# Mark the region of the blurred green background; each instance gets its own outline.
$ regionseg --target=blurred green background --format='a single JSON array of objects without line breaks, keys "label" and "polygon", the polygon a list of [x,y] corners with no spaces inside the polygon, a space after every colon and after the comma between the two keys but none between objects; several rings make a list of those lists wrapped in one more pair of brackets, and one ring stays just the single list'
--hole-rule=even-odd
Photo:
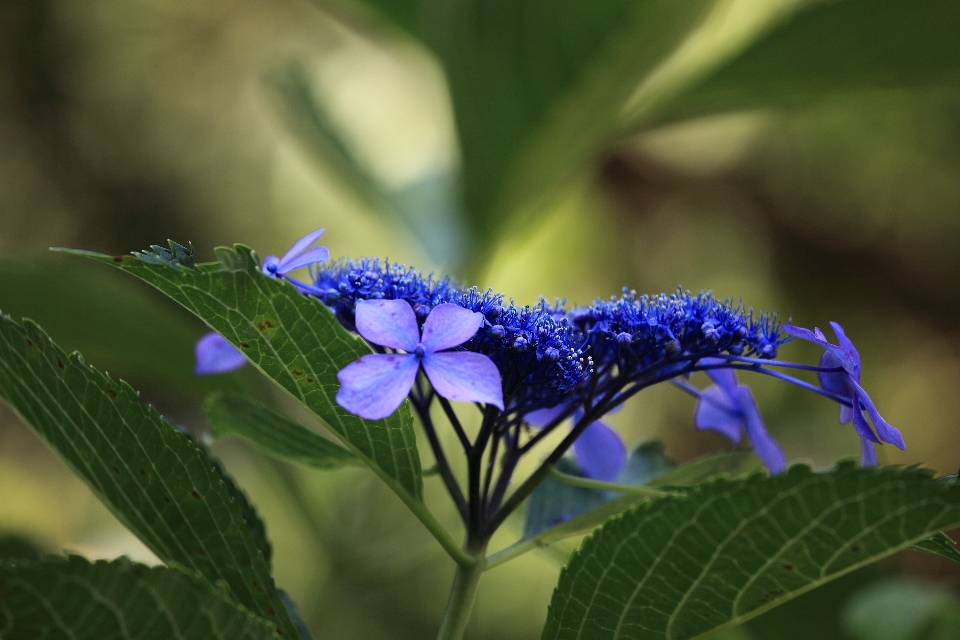
[{"label": "blurred green background", "polygon": [[[571,4],[478,2],[442,12],[443,3],[378,0],[369,3],[239,0],[221,2],[5,0],[0,6],[0,310],[36,319],[63,347],[79,349],[89,362],[133,383],[161,411],[199,433],[206,429],[199,408],[205,393],[218,388],[244,389],[305,420],[251,371],[200,381],[192,376],[192,345],[204,326],[145,287],[92,263],[48,255],[52,245],[122,254],[170,239],[193,242],[206,261],[215,245],[245,242],[264,255],[281,253],[299,236],[320,226],[333,256],[383,256],[500,291],[524,304],[557,297],[582,305],[629,287],[647,293],[708,289],[808,327],[839,320],[861,350],[864,386],[907,441],[907,450],[879,449],[884,464],[923,464],[945,475],[960,468],[960,11],[954,2],[728,2]],[[316,638],[432,638],[454,569],[442,551],[373,475],[357,470],[314,472],[272,461],[239,441],[223,441],[213,448],[259,506],[274,545],[277,580],[298,601]],[[762,616],[728,638],[948,639],[960,605],[960,569],[944,560],[907,552]],[[50,551],[157,561],[6,408],[0,408],[0,535],[21,536]],[[572,544],[496,568],[483,580],[470,638],[537,638],[559,570]],[[791,459],[821,467],[860,453],[857,438],[828,401],[768,379],[751,379],[768,425]],[[650,389],[612,419],[629,445],[659,437],[677,462],[728,446],[721,438],[692,430],[692,399],[666,387]],[[819,356],[812,345],[790,344],[780,354],[811,363]],[[430,503],[454,526],[439,486],[428,485]],[[879,610],[904,623],[876,625]],[[501,543],[520,531],[512,522]]]}]

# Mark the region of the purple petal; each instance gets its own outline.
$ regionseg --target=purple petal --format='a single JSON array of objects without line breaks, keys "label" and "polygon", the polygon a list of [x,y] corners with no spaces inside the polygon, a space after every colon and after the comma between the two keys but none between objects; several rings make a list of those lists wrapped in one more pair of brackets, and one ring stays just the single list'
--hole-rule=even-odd
[{"label": "purple petal", "polygon": [[263,260],[262,267],[262,272],[266,275],[272,277],[276,277],[277,273],[279,270],[280,260],[275,256],[268,256]]},{"label": "purple petal", "polygon": [[858,398],[855,395],[852,399],[854,406],[852,411],[853,417],[853,423],[855,430],[861,439],[868,440],[875,443],[880,444],[880,440],[876,436],[866,420],[860,407]]},{"label": "purple petal", "polygon": [[859,370],[858,355],[856,363],[853,359],[842,347],[829,343],[821,331],[817,327],[813,333],[807,329],[790,325],[782,325],[782,329],[788,334],[794,337],[810,341],[820,346],[835,356],[844,370],[853,375],[857,375]]},{"label": "purple petal", "polygon": [[280,264],[284,266],[296,256],[303,252],[308,247],[321,237],[325,230],[326,229],[320,229],[306,235],[293,244],[280,260]]},{"label": "purple petal", "polygon": [[483,320],[483,314],[466,309],[455,304],[445,303],[433,308],[424,323],[423,330],[422,344],[427,352],[435,352],[459,346],[474,336],[482,324]]},{"label": "purple petal", "polygon": [[406,354],[371,354],[362,357],[341,370],[337,376],[341,385],[336,397],[337,403],[348,411],[365,419],[372,420],[384,418],[392,414],[407,396],[412,386],[420,365],[415,356]]},{"label": "purple petal", "polygon": [[787,469],[787,459],[783,451],[766,430],[752,394],[748,387],[741,385],[738,390],[738,398],[747,436],[757,455],[773,475],[781,473]]},{"label": "purple petal", "polygon": [[409,303],[404,300],[361,300],[355,306],[355,323],[358,333],[371,343],[391,348],[412,352],[420,342],[419,330],[415,314]]},{"label": "purple petal", "polygon": [[878,460],[875,448],[873,443],[866,439],[861,439],[862,457],[861,463],[863,467],[874,467],[878,466]]},{"label": "purple petal", "polygon": [[282,262],[278,272],[285,274],[307,266],[328,261],[330,257],[328,249],[320,245],[309,250],[297,257],[295,257],[288,262]]},{"label": "purple petal", "polygon": [[825,348],[834,347],[824,337],[817,327],[816,333],[812,332],[808,329],[791,325],[782,325],[781,327],[785,333],[797,338],[813,342]]},{"label": "purple petal", "polygon": [[569,404],[561,404],[554,407],[536,410],[525,415],[524,420],[531,426],[538,428],[546,427],[568,410]]},{"label": "purple petal", "polygon": [[839,422],[841,424],[846,424],[850,422],[853,418],[853,409],[845,405],[840,405]]},{"label": "purple petal", "polygon": [[860,360],[859,354],[856,348],[846,335],[841,325],[838,323],[831,321],[830,323],[838,339],[838,342],[840,346],[850,357],[855,363],[859,370]]},{"label": "purple petal", "polygon": [[469,352],[452,352],[434,353],[428,352],[423,360],[424,369],[434,389],[440,395],[453,401],[476,402],[491,404],[503,409],[502,386],[500,373],[493,361],[485,355]]},{"label": "purple petal", "polygon": [[612,482],[616,480],[626,461],[626,449],[618,434],[603,422],[598,421],[592,423],[582,432],[573,445],[574,454],[579,466],[587,477],[603,481]]},{"label": "purple petal", "polygon": [[199,339],[195,347],[195,375],[207,375],[227,373],[235,370],[246,364],[246,357],[224,338],[216,332],[206,334]]},{"label": "purple petal", "polygon": [[[848,397],[854,393],[851,376],[846,370],[834,372],[818,372],[818,378],[823,389],[833,394],[843,397]],[[842,368],[842,365],[833,352],[828,350],[824,352],[818,365],[823,368]]]},{"label": "purple petal", "polygon": [[716,431],[728,438],[734,444],[740,443],[743,421],[734,402],[723,390],[716,386],[712,386],[702,392],[695,408],[694,417],[695,427],[699,430],[707,429]]},{"label": "purple petal", "polygon": [[873,422],[880,440],[896,446],[902,450],[906,448],[902,436],[898,430],[883,419],[880,415],[874,404],[867,394],[855,381],[856,395],[866,408]]}]

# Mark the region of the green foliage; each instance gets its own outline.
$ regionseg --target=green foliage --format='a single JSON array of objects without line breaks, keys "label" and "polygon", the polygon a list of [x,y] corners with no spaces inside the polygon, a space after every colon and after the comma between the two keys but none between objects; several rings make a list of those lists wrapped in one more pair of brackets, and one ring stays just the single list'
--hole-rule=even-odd
[{"label": "green foliage", "polygon": [[[600,506],[609,500],[608,493],[565,483],[549,476],[531,495],[527,501],[524,516],[523,538],[529,538]],[[563,473],[574,475],[580,473],[577,467],[569,458],[562,458],[555,467]]]},{"label": "green foliage", "polygon": [[960,637],[960,604],[953,593],[945,587],[922,583],[903,578],[892,578],[871,584],[851,598],[842,617],[843,626],[855,640],[947,640]]},{"label": "green foliage", "polygon": [[937,482],[925,471],[913,469],[860,469],[846,463],[832,473],[815,474],[803,466],[792,467],[787,474],[769,478],[758,475],[742,481],[716,480],[681,494],[644,503],[605,524],[590,536],[562,573],[549,610],[543,640],[596,639],[621,637],[682,639],[709,637],[832,579],[930,537],[935,532],[960,524],[960,484]]},{"label": "green foliage", "polygon": [[909,548],[912,550],[936,554],[960,564],[960,551],[957,550],[956,544],[949,536],[944,533],[940,532],[928,539],[920,541]]},{"label": "green foliage", "polygon": [[151,245],[151,249],[146,251],[136,252],[133,254],[141,260],[151,264],[164,265],[173,268],[177,268],[196,269],[195,251],[191,242],[186,247],[172,240],[168,240],[169,249],[163,247],[159,245]]},{"label": "green foliage", "polygon": [[345,330],[321,301],[300,294],[291,284],[267,277],[260,272],[259,259],[249,247],[238,245],[235,249],[221,248],[216,250],[220,262],[201,264],[192,270],[149,263],[133,257],[114,257],[78,251],[72,253],[89,256],[119,268],[148,282],[190,310],[242,351],[257,368],[311,411],[355,453],[368,464],[407,502],[421,500],[422,476],[409,405],[406,401],[392,416],[383,420],[367,421],[348,413],[334,401],[339,384],[336,375],[343,367],[371,351],[368,345]]},{"label": "green foliage", "polygon": [[507,217],[534,204],[613,140],[619,126],[618,113],[636,86],[683,40],[714,3],[709,0],[693,0],[679,4],[665,0],[557,3],[540,0],[470,2],[454,9],[434,0],[367,0],[373,6],[434,49],[444,63],[452,95],[463,160],[463,184],[466,221],[474,241],[484,247],[504,227]]},{"label": "green foliage", "polygon": [[721,65],[701,82],[694,84],[665,110],[665,117],[672,119],[735,110],[807,104],[835,94],[870,90],[955,84],[960,78],[960,5],[952,0],[919,0],[907,3],[896,0],[846,0],[837,2],[814,2],[766,32],[759,32],[738,55]]},{"label": "green foliage", "polygon": [[142,401],[136,391],[85,364],[77,352],[69,356],[28,320],[21,326],[4,315],[0,319],[0,394],[17,414],[83,479],[118,519],[126,525],[164,562],[174,562],[198,572],[212,582],[224,580],[236,602],[277,623],[290,638],[294,631],[273,584],[267,561],[250,530],[263,528],[245,500],[241,505],[234,499],[239,490],[227,483],[220,469],[203,451]]},{"label": "green foliage", "polygon": [[92,563],[77,556],[26,560],[0,560],[0,633],[7,639],[136,640],[210,640],[273,640],[281,638],[270,625],[231,600],[226,590],[214,586],[195,573],[174,568],[144,566],[125,559]]},{"label": "green foliage", "polygon": [[193,346],[204,331],[201,324],[145,287],[119,274],[106,273],[95,265],[68,261],[58,258],[32,262],[0,259],[0,310],[14,317],[31,317],[68,350],[79,350],[104,370],[129,381],[199,395],[217,388],[240,388],[233,376],[199,379],[193,373]]},{"label": "green foliage", "polygon": [[[649,498],[649,494],[619,494],[571,486],[549,477],[530,497],[526,511],[524,529],[524,538],[535,538],[538,544],[546,544],[590,531],[608,519]],[[719,474],[735,478],[757,471],[761,465],[753,453],[746,451],[735,451],[707,455],[677,466],[664,455],[661,443],[655,441],[640,444],[631,455],[620,475],[619,483],[630,486],[644,486],[654,489],[661,487],[679,487],[699,484]]]},{"label": "green foliage", "polygon": [[205,413],[212,428],[214,439],[235,434],[246,438],[267,452],[281,459],[290,460],[315,468],[330,469],[346,466],[362,466],[360,459],[347,449],[260,404],[240,396],[216,394],[208,399],[204,406]]}]

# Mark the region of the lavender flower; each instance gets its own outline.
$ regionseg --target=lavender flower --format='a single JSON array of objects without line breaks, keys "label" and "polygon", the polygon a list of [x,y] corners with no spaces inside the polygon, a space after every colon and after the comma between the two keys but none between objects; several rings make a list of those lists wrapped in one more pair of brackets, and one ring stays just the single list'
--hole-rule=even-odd
[{"label": "lavender flower", "polygon": [[336,398],[338,403],[347,410],[366,419],[381,419],[393,413],[410,391],[421,364],[436,393],[451,400],[488,403],[503,409],[500,374],[493,362],[484,355],[462,351],[447,352],[443,351],[459,346],[475,335],[483,320],[483,315],[446,302],[432,309],[424,321],[422,338],[414,310],[406,300],[370,300],[358,302],[355,311],[357,332],[371,343],[408,352],[404,354],[374,354],[364,356],[339,372],[338,376],[341,386]]},{"label": "lavender flower", "polygon": [[[785,324],[782,329],[789,335],[815,343],[825,349],[819,364],[822,369],[818,374],[821,387],[826,391],[849,402],[849,406],[841,406],[839,418],[841,424],[848,424],[852,419],[855,430],[861,439],[862,451],[862,465],[875,466],[879,463],[872,443],[887,442],[904,450],[905,445],[900,432],[881,417],[874,404],[860,385],[861,364],[859,354],[838,323],[830,322],[838,339],[839,345],[830,344],[818,327],[814,331]],[[864,416],[864,408],[869,415],[876,430],[876,435]]]},{"label": "lavender flower", "polygon": [[[618,434],[604,422],[599,420],[592,423],[584,430],[573,444],[574,456],[582,472],[589,478],[610,482],[615,482],[626,462],[627,455],[625,445]],[[568,405],[559,405],[555,407],[534,411],[526,415],[525,421],[532,426],[541,428],[550,424],[568,410]],[[571,415],[574,424],[578,423],[584,415],[583,409],[576,409]]]},{"label": "lavender flower", "polygon": [[285,279],[289,281],[303,293],[314,293],[313,288],[306,284],[288,277],[287,274],[298,269],[322,263],[329,260],[329,253],[326,247],[320,246],[307,249],[321,237],[326,229],[319,229],[301,238],[279,259],[275,256],[267,256],[263,261],[262,269],[263,273],[271,277]]},{"label": "lavender flower", "polygon": [[210,332],[200,338],[195,347],[195,374],[199,376],[227,373],[242,367],[246,362],[246,357],[224,338],[216,332]]},{"label": "lavender flower", "polygon": [[[700,430],[707,429],[715,431],[725,436],[734,444],[739,444],[742,433],[746,432],[747,437],[758,456],[772,474],[782,473],[787,468],[787,459],[782,450],[767,432],[751,392],[747,386],[738,384],[735,372],[729,369],[718,369],[704,371],[715,384],[700,393],[694,414],[695,427]],[[724,360],[713,358],[701,359],[699,364],[706,366],[726,364]]]}]

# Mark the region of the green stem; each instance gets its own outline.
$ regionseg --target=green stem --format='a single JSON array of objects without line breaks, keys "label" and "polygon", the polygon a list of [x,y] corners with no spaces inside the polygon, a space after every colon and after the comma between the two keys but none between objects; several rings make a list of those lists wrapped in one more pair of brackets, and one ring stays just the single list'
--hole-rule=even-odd
[{"label": "green stem", "polygon": [[654,498],[669,495],[673,492],[636,485],[627,485],[596,480],[568,474],[559,471],[552,467],[548,473],[557,480],[566,484],[586,488]]},{"label": "green stem", "polygon": [[436,640],[462,640],[469,622],[480,578],[485,569],[485,549],[481,549],[475,558],[475,562],[471,566],[458,565],[451,590],[443,621]]}]

